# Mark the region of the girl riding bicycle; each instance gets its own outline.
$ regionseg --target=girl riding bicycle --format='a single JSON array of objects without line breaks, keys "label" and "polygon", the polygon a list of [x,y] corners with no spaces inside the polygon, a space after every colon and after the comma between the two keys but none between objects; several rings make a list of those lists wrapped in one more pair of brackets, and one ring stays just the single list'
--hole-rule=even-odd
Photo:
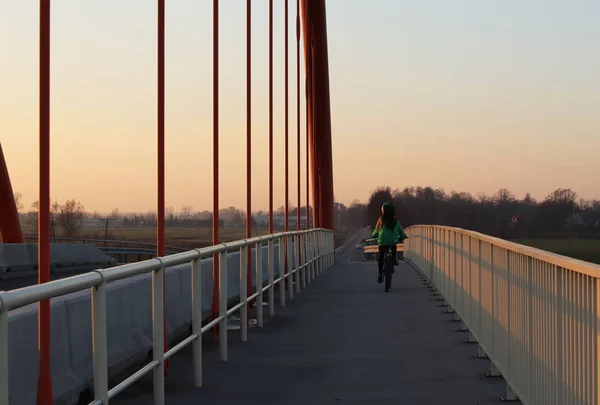
[{"label": "girl riding bicycle", "polygon": [[395,210],[393,204],[389,202],[385,202],[382,207],[382,215],[378,220],[371,237],[377,237],[379,249],[378,256],[378,264],[379,272],[377,282],[382,284],[383,278],[384,257],[387,251],[391,249],[395,261],[395,265],[399,264],[396,258],[398,241],[402,241],[407,238],[407,237],[399,221],[395,216]]}]

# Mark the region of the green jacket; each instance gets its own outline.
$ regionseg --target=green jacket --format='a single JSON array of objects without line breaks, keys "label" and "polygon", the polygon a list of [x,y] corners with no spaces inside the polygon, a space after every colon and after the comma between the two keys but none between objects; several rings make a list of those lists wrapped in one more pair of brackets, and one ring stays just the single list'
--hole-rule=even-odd
[{"label": "green jacket", "polygon": [[407,238],[407,237],[399,221],[396,218],[396,225],[393,231],[391,231],[383,225],[381,217],[378,220],[374,230],[372,233],[372,237],[378,237],[378,246],[392,246],[397,244],[400,238],[403,240]]}]

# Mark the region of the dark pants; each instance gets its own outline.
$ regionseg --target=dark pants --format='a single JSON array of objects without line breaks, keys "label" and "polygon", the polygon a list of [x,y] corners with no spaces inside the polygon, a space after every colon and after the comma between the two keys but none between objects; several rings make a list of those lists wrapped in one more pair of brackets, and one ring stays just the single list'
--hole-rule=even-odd
[{"label": "dark pants", "polygon": [[383,271],[384,262],[384,258],[387,251],[391,249],[394,261],[395,262],[396,261],[397,253],[397,245],[395,244],[392,246],[379,246],[378,261],[379,274],[381,275]]}]

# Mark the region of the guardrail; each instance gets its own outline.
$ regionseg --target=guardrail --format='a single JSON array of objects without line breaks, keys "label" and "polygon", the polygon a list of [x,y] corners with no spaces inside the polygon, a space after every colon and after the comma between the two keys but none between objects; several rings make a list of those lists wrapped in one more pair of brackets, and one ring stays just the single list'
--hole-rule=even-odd
[{"label": "guardrail", "polygon": [[[324,229],[315,229],[304,231],[286,232],[236,241],[145,261],[92,272],[43,284],[0,293],[0,405],[9,405],[9,389],[8,312],[42,300],[52,298],[91,288],[92,307],[93,383],[94,400],[89,404],[106,405],[108,401],[148,373],[153,372],[154,404],[164,405],[164,362],[188,345],[193,344],[194,385],[202,387],[202,335],[219,325],[220,360],[227,361],[227,321],[230,314],[240,311],[242,341],[247,341],[248,322],[246,309],[249,302],[256,300],[256,314],[258,326],[263,327],[263,294],[268,293],[269,316],[274,314],[274,286],[289,277],[295,277],[295,282],[288,282],[288,297],[293,300],[295,284],[297,293],[325,269],[334,264],[334,241],[332,232]],[[153,360],[114,388],[108,390],[106,295],[106,283],[146,273],[152,273],[152,300]],[[164,353],[164,297],[163,278],[166,267],[190,263],[192,280],[192,335]],[[202,327],[201,286],[200,261],[219,255],[219,315],[206,325]],[[240,253],[240,299],[238,304],[228,310],[227,303],[227,253],[238,249]],[[247,296],[247,256],[248,248],[256,247],[256,280],[262,280],[262,243],[268,244],[267,286],[257,281],[254,294]],[[288,272],[274,280],[274,244],[276,240],[281,247],[285,243],[291,247],[287,252]],[[279,263],[282,269],[286,259],[286,249],[279,249]],[[286,288],[279,288],[281,305],[285,305]]]},{"label": "guardrail", "polygon": [[600,337],[600,280],[600,266],[463,229],[438,226],[414,226],[407,229],[410,238],[405,243],[406,259],[423,274],[439,293],[462,322],[464,331],[469,330],[469,342],[478,344],[478,357],[488,357],[491,363],[490,376],[502,376],[507,383],[506,400],[519,400],[525,405],[600,404]]},{"label": "guardrail", "polygon": [[[98,245],[103,245],[106,247],[111,247],[108,245],[117,245],[117,247],[131,247],[152,249],[156,251],[157,249],[157,245],[152,243],[132,241],[122,240],[101,239],[91,238],[73,238],[51,237],[51,243],[71,243],[92,244],[98,247],[102,247]],[[168,251],[183,252],[189,251],[189,249],[167,245],[165,247]],[[37,243],[38,239],[37,236],[25,236],[24,238],[26,242]]]}]

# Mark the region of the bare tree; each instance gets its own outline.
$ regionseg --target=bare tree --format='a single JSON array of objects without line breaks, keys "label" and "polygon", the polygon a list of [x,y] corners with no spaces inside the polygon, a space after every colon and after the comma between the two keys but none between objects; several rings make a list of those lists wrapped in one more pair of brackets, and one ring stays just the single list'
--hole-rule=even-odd
[{"label": "bare tree", "polygon": [[174,212],[174,208],[171,206],[165,208],[165,220],[170,221],[174,220],[175,218]]},{"label": "bare tree", "polygon": [[73,199],[71,200],[67,200],[63,206],[58,205],[57,208],[56,222],[62,229],[65,237],[70,238],[74,237],[79,230],[81,229],[84,216],[84,208],[81,203]]},{"label": "bare tree", "polygon": [[18,192],[15,192],[14,195],[17,211],[21,212],[20,211],[24,208],[24,205],[22,201],[22,197],[23,197],[22,193]]},{"label": "bare tree", "polygon": [[188,221],[192,219],[193,217],[193,211],[192,207],[188,206],[185,206],[181,208],[180,217],[180,219],[184,221]]},{"label": "bare tree", "polygon": [[494,202],[500,205],[505,205],[516,201],[515,195],[507,189],[506,188],[502,188],[497,191],[497,192],[493,198]]},{"label": "bare tree", "polygon": [[27,214],[26,221],[27,225],[33,228],[37,229],[38,225],[38,216],[39,204],[38,199],[31,204],[30,210]]}]

